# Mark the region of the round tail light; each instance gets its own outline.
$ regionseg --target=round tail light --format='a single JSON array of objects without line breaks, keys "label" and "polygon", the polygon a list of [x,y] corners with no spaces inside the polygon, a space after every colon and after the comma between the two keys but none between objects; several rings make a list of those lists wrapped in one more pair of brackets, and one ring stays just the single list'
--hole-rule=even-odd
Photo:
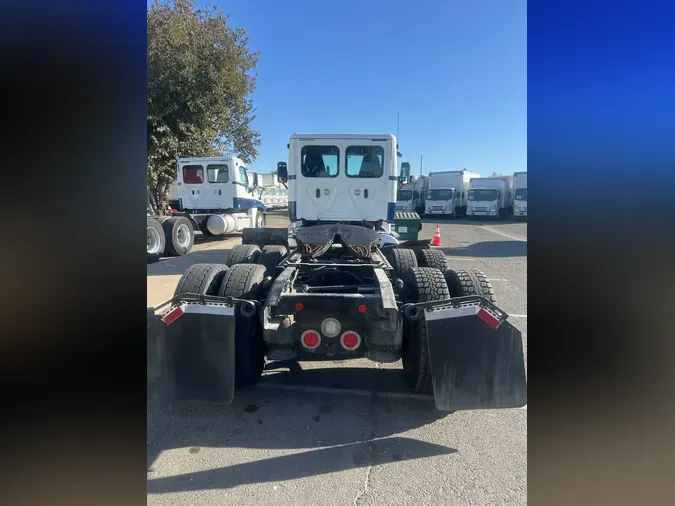
[{"label": "round tail light", "polygon": [[320,344],[321,340],[319,334],[315,331],[311,330],[307,330],[302,334],[301,338],[301,342],[304,347],[308,349],[313,349],[317,348]]},{"label": "round tail light", "polygon": [[347,350],[353,350],[359,347],[361,342],[361,338],[359,334],[353,331],[347,331],[342,334],[341,339],[341,343],[343,347]]}]

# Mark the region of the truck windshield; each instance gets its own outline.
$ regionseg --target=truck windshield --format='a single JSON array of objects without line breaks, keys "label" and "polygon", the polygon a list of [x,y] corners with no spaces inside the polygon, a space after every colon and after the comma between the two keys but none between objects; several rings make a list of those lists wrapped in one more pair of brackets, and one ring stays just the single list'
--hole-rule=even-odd
[{"label": "truck windshield", "polygon": [[407,201],[412,200],[412,190],[399,190],[398,193],[397,200],[400,201]]},{"label": "truck windshield", "polygon": [[527,201],[527,188],[523,188],[515,190],[515,199],[518,200]]},{"label": "truck windshield", "polygon": [[431,190],[427,191],[426,200],[451,200],[453,197],[453,189],[439,189],[437,190]]},{"label": "truck windshield", "polygon": [[474,189],[468,191],[468,201],[493,201],[497,199],[497,189]]}]

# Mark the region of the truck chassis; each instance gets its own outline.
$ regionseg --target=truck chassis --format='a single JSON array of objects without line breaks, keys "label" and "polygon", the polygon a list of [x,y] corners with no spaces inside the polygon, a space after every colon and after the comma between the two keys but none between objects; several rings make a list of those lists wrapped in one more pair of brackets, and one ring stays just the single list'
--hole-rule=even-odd
[{"label": "truck chassis", "polygon": [[254,385],[262,375],[266,356],[268,360],[334,360],[364,357],[377,362],[394,362],[402,358],[404,379],[413,392],[434,394],[436,408],[443,411],[521,407],[526,404],[526,383],[521,333],[508,322],[508,315],[495,305],[492,288],[480,271],[449,269],[444,252],[431,249],[424,240],[381,247],[377,231],[365,226],[337,224],[316,225],[298,229],[290,254],[287,229],[244,229],[243,244],[235,247],[225,264],[194,264],[181,278],[173,298],[155,309],[149,309],[148,331],[157,373],[153,381],[162,402],[195,399],[232,402],[236,388]]}]

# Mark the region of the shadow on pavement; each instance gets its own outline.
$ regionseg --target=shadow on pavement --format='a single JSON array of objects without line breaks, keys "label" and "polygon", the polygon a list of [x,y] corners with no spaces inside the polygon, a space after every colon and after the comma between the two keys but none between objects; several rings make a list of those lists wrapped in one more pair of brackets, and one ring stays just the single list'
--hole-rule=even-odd
[{"label": "shadow on pavement", "polygon": [[429,215],[422,218],[422,223],[427,224],[447,224],[470,225],[478,226],[485,225],[493,226],[508,225],[512,225],[522,223],[528,223],[524,220],[517,220],[512,216],[508,218],[499,220],[489,217],[457,218],[459,219],[454,220],[450,217]]},{"label": "shadow on pavement", "polygon": [[447,256],[483,257],[487,258],[508,257],[527,257],[527,241],[488,241],[475,243],[465,247],[455,247],[437,248],[444,252]]},{"label": "shadow on pavement", "polygon": [[164,478],[150,479],[147,484],[147,494],[232,488],[239,485],[290,480],[393,462],[456,453],[454,449],[435,444],[399,437],[361,442],[278,457]]},{"label": "shadow on pavement", "polygon": [[[295,361],[287,362],[272,362],[267,364],[266,369],[268,373],[262,378],[261,383],[318,387],[318,388],[351,389],[365,390],[373,392],[400,393],[411,393],[404,381],[401,369],[383,369],[371,367],[340,367],[302,368],[302,364]],[[286,368],[286,371],[279,371]]]},{"label": "shadow on pavement", "polygon": [[[306,449],[332,447],[169,478],[149,479],[147,493],[160,493],[183,490],[226,488],[246,483],[285,480],[390,462],[454,453],[455,449],[405,438],[391,436],[431,424],[450,415],[436,410],[432,399],[416,399],[306,391],[263,386],[270,383],[319,387],[357,388],[362,391],[410,392],[403,383],[401,369],[386,369],[346,367],[301,370],[301,366],[263,378],[259,387],[236,391],[234,403],[228,405],[212,403],[179,403],[162,412],[153,405],[148,405],[148,430],[147,463],[149,469],[163,450],[173,449],[192,454],[209,451],[213,448],[288,449]],[[273,362],[270,371],[278,370]]]}]

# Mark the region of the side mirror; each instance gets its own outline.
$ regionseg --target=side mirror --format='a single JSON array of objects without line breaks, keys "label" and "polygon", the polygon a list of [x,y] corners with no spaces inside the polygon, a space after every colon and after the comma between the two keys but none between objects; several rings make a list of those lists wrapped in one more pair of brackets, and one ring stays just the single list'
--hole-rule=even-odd
[{"label": "side mirror", "polygon": [[287,166],[286,162],[278,162],[277,165],[277,175],[278,181],[282,183],[286,183],[288,179],[288,173]]}]

